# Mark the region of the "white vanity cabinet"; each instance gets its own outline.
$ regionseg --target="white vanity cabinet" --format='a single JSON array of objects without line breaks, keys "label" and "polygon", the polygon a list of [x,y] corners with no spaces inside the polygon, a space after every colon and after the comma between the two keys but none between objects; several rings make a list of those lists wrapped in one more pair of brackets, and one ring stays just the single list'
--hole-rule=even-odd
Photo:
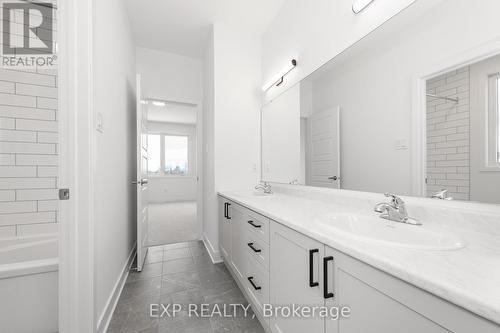
[{"label": "white vanity cabinet", "polygon": [[[313,306],[317,305],[324,306],[323,284],[321,264],[324,256],[324,245],[312,239],[274,222],[271,222],[271,247],[270,272],[271,276],[270,293],[270,304],[291,306],[297,304]],[[307,319],[295,318],[285,318],[281,316],[272,316],[270,319],[271,331],[278,333],[323,333],[325,328],[324,320],[320,317]]]},{"label": "white vanity cabinet", "polygon": [[220,245],[219,245],[222,255],[226,261],[230,261],[231,243],[231,229],[232,225],[231,210],[231,203],[229,200],[219,197],[219,231]]},{"label": "white vanity cabinet", "polygon": [[[500,333],[500,326],[475,314],[339,251],[238,204],[220,197],[221,216],[220,221],[221,240],[220,247],[226,264],[249,300],[267,332],[284,333],[424,333],[439,333],[443,332],[464,333],[478,332],[485,333]],[[276,316],[264,318],[262,309],[266,303],[275,306],[323,306],[329,309],[333,307],[350,307],[350,317],[334,320],[317,316],[313,318],[299,318]]]},{"label": "white vanity cabinet", "polygon": [[230,204],[231,210],[231,247],[230,258],[231,265],[234,271],[239,279],[244,279],[246,275],[245,269],[246,265],[245,261],[246,259],[245,242],[246,238],[245,229],[245,209],[238,205],[234,204]]},{"label": "white vanity cabinet", "polygon": [[388,333],[437,333],[452,332],[456,333],[479,332],[500,332],[500,327],[465,310],[425,291],[327,246],[325,250],[325,256],[332,259],[327,265],[329,285],[333,286],[334,297],[326,301],[326,306],[350,306],[351,314],[349,318],[335,321],[326,319],[326,333],[337,333],[379,332]]}]

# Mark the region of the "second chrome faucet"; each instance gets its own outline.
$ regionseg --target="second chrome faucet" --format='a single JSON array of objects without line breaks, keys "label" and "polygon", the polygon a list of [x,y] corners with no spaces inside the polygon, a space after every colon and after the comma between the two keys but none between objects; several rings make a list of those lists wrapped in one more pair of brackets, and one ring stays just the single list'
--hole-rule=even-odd
[{"label": "second chrome faucet", "polygon": [[391,198],[391,203],[380,203],[375,206],[374,211],[381,214],[380,217],[391,221],[409,224],[415,225],[419,225],[423,224],[416,220],[409,217],[406,208],[405,203],[399,196],[385,192],[385,196]]}]

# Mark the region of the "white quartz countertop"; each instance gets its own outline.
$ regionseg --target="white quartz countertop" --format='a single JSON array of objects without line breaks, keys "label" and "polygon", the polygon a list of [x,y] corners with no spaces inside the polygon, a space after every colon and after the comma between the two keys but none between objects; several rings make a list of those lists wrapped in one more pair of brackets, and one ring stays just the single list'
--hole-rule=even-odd
[{"label": "white quartz countertop", "polygon": [[[276,193],[271,196],[254,195],[252,191],[237,192],[221,191],[220,195],[301,233],[381,270],[494,322],[500,325],[500,240],[498,235],[484,230],[457,227],[456,228],[425,220],[422,226],[414,226],[459,237],[467,246],[457,250],[422,250],[378,243],[336,232],[332,225],[336,220],[324,217],[345,213],[352,209],[355,213],[379,219],[378,214],[372,211],[373,207],[358,211],[342,204],[281,193]],[[381,202],[385,201],[381,195]]]}]

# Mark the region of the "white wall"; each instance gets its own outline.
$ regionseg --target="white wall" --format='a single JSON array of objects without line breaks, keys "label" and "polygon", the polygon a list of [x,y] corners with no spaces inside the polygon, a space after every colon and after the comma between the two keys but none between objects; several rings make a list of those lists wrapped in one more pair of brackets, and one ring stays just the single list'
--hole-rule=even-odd
[{"label": "white wall", "polygon": [[[11,67],[1,67],[0,72],[0,238],[22,237],[49,233],[54,234],[58,232],[57,216],[58,206],[57,181],[59,160],[58,151],[58,90],[57,86],[58,76],[58,69]],[[23,18],[15,16],[12,20],[22,27]],[[0,27],[0,33],[3,33],[3,23]],[[58,23],[54,20],[54,27]]]},{"label": "white wall", "polygon": [[[260,180],[260,110],[261,106],[260,91],[261,81],[261,41],[260,36],[246,34],[235,28],[216,23],[213,28],[213,45],[209,45],[207,53],[207,74],[209,78],[206,88],[207,93],[214,96],[207,96],[205,120],[206,125],[205,132],[206,138],[205,142],[207,151],[205,159],[206,171],[205,179],[207,183],[204,203],[205,207],[204,230],[205,237],[211,244],[214,251],[218,251],[218,219],[216,191],[223,190],[250,189]],[[214,183],[210,182],[214,177]]]},{"label": "white wall", "polygon": [[500,185],[500,168],[489,165],[487,169],[487,152],[490,148],[486,143],[489,130],[484,127],[492,120],[485,110],[488,110],[487,96],[485,87],[489,84],[489,76],[500,72],[500,55],[495,56],[470,66],[470,96],[471,100],[470,109],[470,193],[470,200],[476,201],[500,204],[500,197],[499,193]]},{"label": "white wall", "polygon": [[135,186],[130,184],[135,177],[135,126],[136,92],[135,49],[130,28],[130,23],[122,1],[112,0],[110,1],[94,1],[93,30],[93,103],[94,112],[103,114],[104,133],[95,131],[94,197],[95,269],[95,278],[94,285],[96,325],[104,310],[107,302],[135,243],[136,236],[135,223]]},{"label": "white wall", "polygon": [[298,65],[296,69],[289,74],[281,87],[272,89],[268,92],[268,98],[272,97],[293,85],[364,36],[404,8],[416,0],[396,0],[388,1],[380,0],[373,3],[359,15],[355,15],[351,9],[353,0],[317,0],[313,1],[289,0],[284,5],[263,36],[263,52],[262,65],[264,82],[272,76],[283,67],[285,63],[293,58],[297,59]]},{"label": "white wall", "polygon": [[341,121],[341,156],[343,187],[355,190],[364,190],[380,192],[390,191],[402,194],[411,194],[411,177],[410,150],[395,150],[395,140],[401,138],[410,138],[411,128],[412,78],[434,67],[436,63],[446,62],[453,57],[499,37],[500,21],[496,17],[500,7],[500,2],[488,0],[475,1],[473,7],[469,0],[455,0],[437,1],[419,0],[417,4],[433,3],[433,8],[414,17],[409,10],[398,16],[398,20],[405,22],[404,26],[398,25],[396,30],[386,31],[383,38],[378,38],[370,47],[333,67],[333,72],[319,82],[314,82],[314,109],[320,109],[337,105],[342,106]]},{"label": "white wall", "polygon": [[300,92],[300,85],[296,85],[262,108],[262,166],[263,170],[262,175],[263,180],[272,182],[289,183],[295,180],[304,179],[301,172],[301,143]]},{"label": "white wall", "polygon": [[142,75],[142,86],[144,97],[178,101],[201,101],[203,98],[203,64],[202,59],[192,58],[167,52],[138,47],[136,48],[137,66],[137,71]]},{"label": "white wall", "polygon": [[189,160],[188,175],[179,177],[165,176],[149,176],[149,202],[153,203],[183,201],[195,201],[197,198],[197,180],[196,182],[197,172],[196,143],[197,138],[196,133],[196,126],[192,125],[168,123],[148,122],[148,132],[153,133],[183,135],[188,136],[189,154]]},{"label": "white wall", "polygon": [[203,173],[202,181],[203,185],[203,214],[202,227],[203,237],[210,249],[213,255],[218,256],[218,227],[216,226],[218,219],[218,206],[215,185],[215,88],[215,75],[214,32],[212,27],[204,60],[204,99],[203,108],[204,112],[203,117]]}]

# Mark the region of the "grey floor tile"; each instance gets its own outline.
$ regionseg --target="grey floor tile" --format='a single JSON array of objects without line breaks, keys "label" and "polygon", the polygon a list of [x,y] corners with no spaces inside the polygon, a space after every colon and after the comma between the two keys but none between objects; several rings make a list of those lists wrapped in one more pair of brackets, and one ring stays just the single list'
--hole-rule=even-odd
[{"label": "grey floor tile", "polygon": [[120,300],[123,300],[125,302],[131,299],[145,299],[151,296],[160,295],[161,285],[162,287],[162,281],[161,277],[155,277],[153,278],[147,278],[129,282],[125,284],[124,288],[120,297]]},{"label": "grey floor tile", "polygon": [[141,272],[138,272],[134,270],[130,271],[129,276],[127,280],[127,283],[143,279],[147,279],[153,277],[161,276],[162,274],[163,262],[158,262],[160,263],[155,263],[147,264],[143,265],[143,268]]},{"label": "grey floor tile", "polygon": [[195,267],[194,261],[190,256],[189,258],[185,258],[172,260],[163,262],[163,275],[168,274],[177,273],[181,272],[194,271],[196,270],[196,265]]},{"label": "grey floor tile", "polygon": [[191,257],[191,253],[188,247],[184,247],[186,248],[182,248],[170,249],[164,250],[163,257],[163,261],[175,260],[176,259],[189,258]]},{"label": "grey floor tile", "polygon": [[189,247],[190,253],[191,251],[192,256],[197,256],[208,255],[208,254],[204,246],[202,244],[202,247],[197,247],[199,246],[193,247]]},{"label": "grey floor tile", "polygon": [[[153,258],[162,252],[165,261],[165,254],[171,252],[172,256],[166,261],[144,265],[143,272],[130,272],[109,326],[108,333],[217,333],[221,332],[238,333],[260,333],[265,332],[251,311],[245,318],[243,310],[239,308],[236,317],[232,318],[221,317],[205,318],[198,317],[189,312],[189,304],[195,304],[200,310],[201,304],[210,304],[211,308],[218,306],[219,308],[228,307],[232,304],[239,304],[248,305],[241,291],[224,264],[213,264],[202,242],[188,242],[179,246],[169,247],[156,247],[151,253]],[[174,317],[164,316],[160,318],[150,317],[149,311],[150,305],[159,303],[166,304],[181,304],[183,310]],[[174,258],[178,255],[187,255],[187,257]]]},{"label": "grey floor tile", "polygon": [[199,247],[204,248],[204,244],[203,241],[199,240],[197,241],[192,241],[188,242],[190,248],[191,247]]},{"label": "grey floor tile", "polygon": [[187,290],[194,289],[201,287],[201,281],[198,272],[194,271],[187,271],[189,272],[184,272],[162,275],[162,281],[161,294],[170,294]]},{"label": "grey floor tile", "polygon": [[165,250],[181,248],[187,248],[189,247],[189,243],[187,242],[183,242],[181,243],[177,243],[164,245],[163,248]]},{"label": "grey floor tile", "polygon": [[163,250],[159,251],[156,251],[150,252],[149,249],[145,259],[145,263],[148,264],[160,262],[164,261],[163,260]]}]

